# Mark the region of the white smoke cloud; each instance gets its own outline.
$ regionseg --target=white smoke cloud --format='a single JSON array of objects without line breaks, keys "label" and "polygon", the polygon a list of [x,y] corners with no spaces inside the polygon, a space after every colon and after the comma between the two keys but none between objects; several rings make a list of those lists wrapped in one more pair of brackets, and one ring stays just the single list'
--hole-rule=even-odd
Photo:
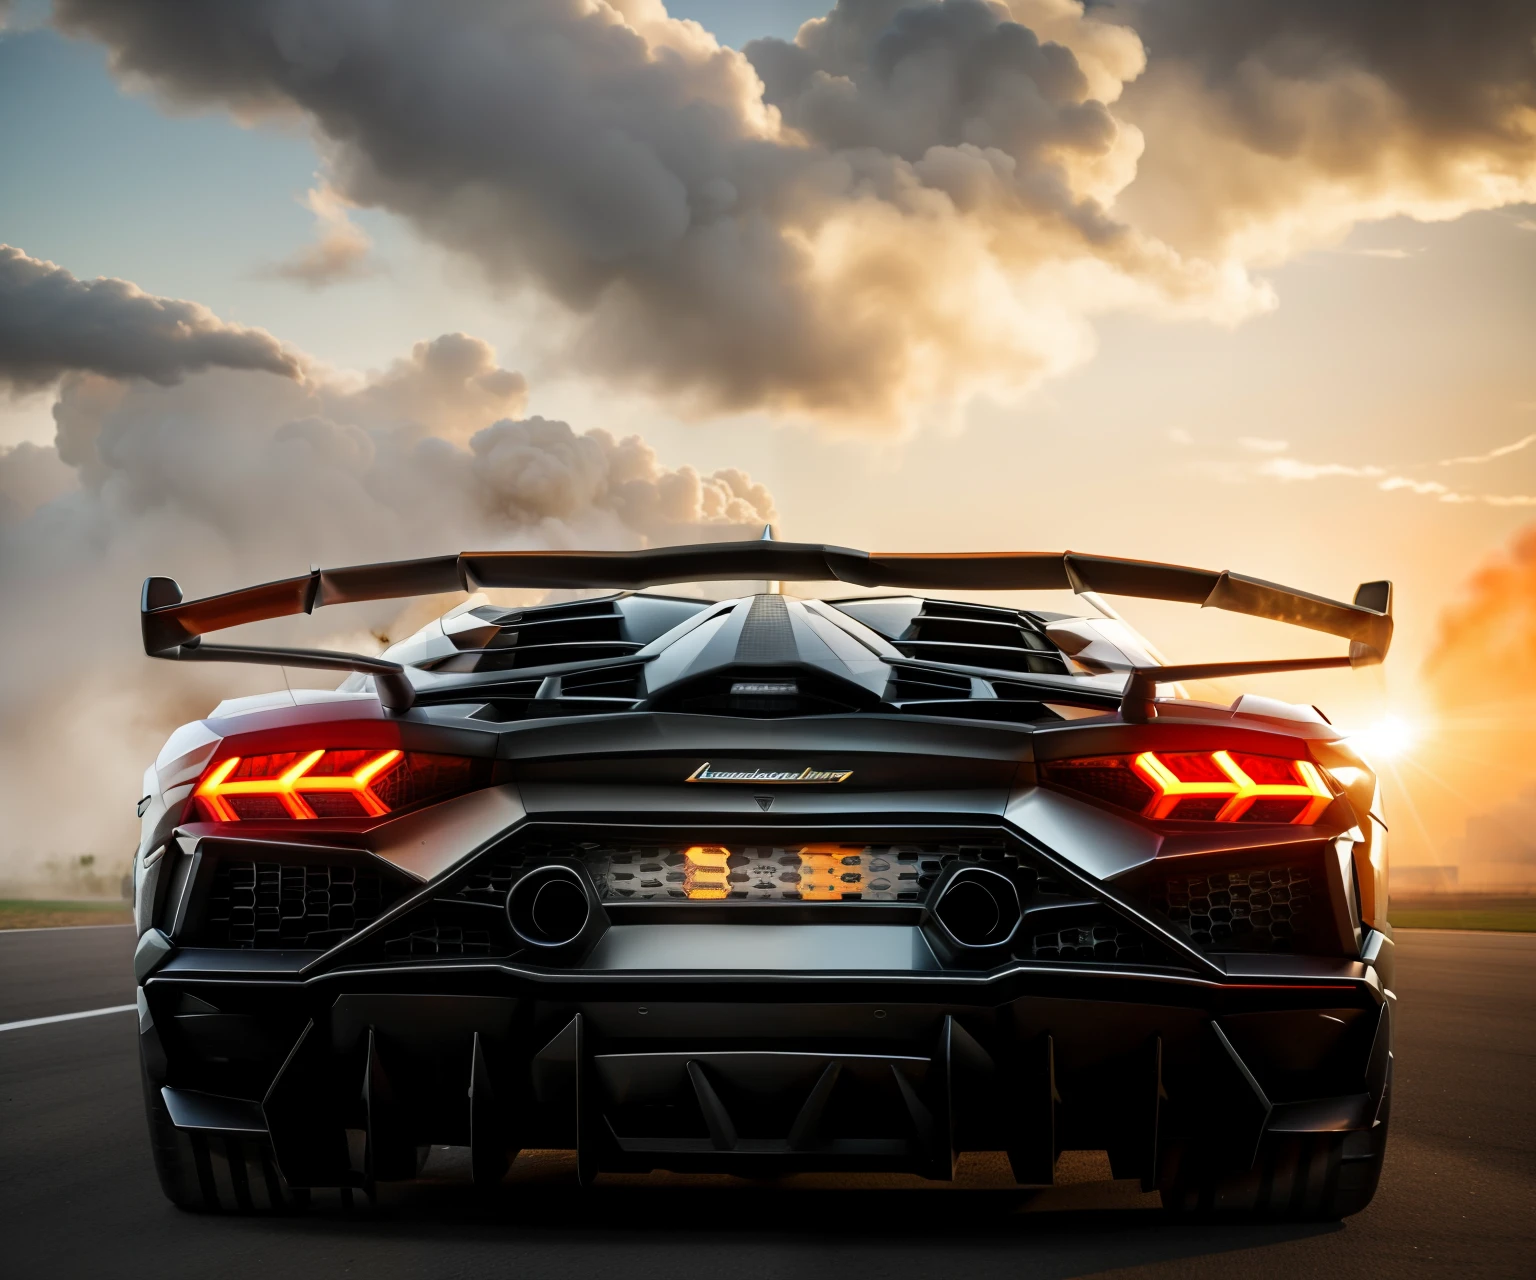
[{"label": "white smoke cloud", "polygon": [[[169,664],[145,658],[137,632],[138,585],[152,572],[177,577],[193,596],[332,565],[487,548],[630,547],[758,528],[774,514],[770,494],[740,471],[664,467],[644,440],[523,415],[527,385],[479,339],[452,333],[416,346],[408,356],[367,377],[345,376],[307,361],[303,381],[258,372],[214,370],[165,386],[77,372],[66,375],[55,408],[56,448],[22,445],[0,453],[0,596],[14,604],[0,616],[0,805],[8,816],[0,842],[0,881],[23,876],[54,857],[67,862],[86,852],[114,861],[131,850],[139,776],[172,726],[206,713],[220,696],[271,688],[281,677],[270,669]],[[372,652],[424,620],[422,608],[381,602],[270,626],[267,639]],[[82,777],[92,793],[81,804]]]},{"label": "white smoke cloud", "polygon": [[327,383],[319,392],[330,399],[345,392],[347,420],[369,429],[404,428],[417,433],[434,434],[461,441],[494,420],[520,416],[526,406],[528,386],[523,374],[497,365],[493,349],[484,341],[459,332],[416,344],[408,356],[394,361],[384,371],[342,383]]},{"label": "white smoke cloud", "polygon": [[168,385],[191,373],[215,367],[265,371],[294,379],[300,372],[299,360],[267,332],[224,322],[197,303],[148,295],[130,282],[116,279],[78,280],[64,268],[0,244],[0,385],[19,391],[45,386],[70,370],[85,370],[111,377],[137,377]]},{"label": "white smoke cloud", "polygon": [[76,486],[77,478],[73,470],[61,460],[56,448],[23,442],[14,446],[0,448],[0,529],[24,519],[41,506]]}]

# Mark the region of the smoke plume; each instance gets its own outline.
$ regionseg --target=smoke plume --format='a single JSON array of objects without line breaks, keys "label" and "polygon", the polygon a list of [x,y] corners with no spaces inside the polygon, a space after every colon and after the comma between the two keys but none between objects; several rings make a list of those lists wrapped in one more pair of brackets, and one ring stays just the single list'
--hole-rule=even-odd
[{"label": "smoke plume", "polygon": [[41,506],[76,486],[76,474],[60,457],[56,448],[23,442],[14,446],[0,448],[0,529],[19,522]]},{"label": "smoke plume", "polygon": [[0,383],[18,392],[43,387],[73,369],[111,377],[140,378],[163,384],[175,383],[188,374],[216,367],[264,371],[292,378],[299,376],[299,361],[266,332],[224,322],[197,303],[148,295],[127,281],[106,278],[82,282],[62,267],[34,258],[11,246],[0,244]]},{"label": "smoke plume", "polygon": [[[8,818],[0,843],[0,880],[23,876],[51,859],[90,853],[115,863],[131,850],[140,774],[172,726],[206,713],[221,696],[270,688],[283,677],[269,669],[172,665],[145,658],[137,635],[136,594],[148,573],[171,574],[194,596],[329,565],[498,547],[628,547],[733,534],[773,518],[771,495],[740,471],[664,467],[646,442],[525,414],[527,384],[480,339],[449,333],[366,377],[346,376],[299,357],[303,378],[230,368],[189,374],[174,384],[107,378],[87,368],[65,374],[54,410],[55,447],[21,445],[0,454],[0,596],[11,603],[0,622],[6,661],[0,675],[0,802]],[[439,610],[379,603],[275,625],[254,639],[375,652]],[[59,350],[85,349],[72,337]]]},{"label": "smoke plume", "polygon": [[1461,866],[1461,885],[1476,887],[1536,886],[1536,866],[1527,819],[1536,800],[1536,580],[1536,526],[1527,526],[1472,574],[1457,597],[1442,612],[1438,633],[1422,673],[1437,710],[1431,741],[1433,788],[1425,789],[1420,806],[1425,822],[1435,823],[1437,809],[1447,809],[1442,846]]},{"label": "smoke plume", "polygon": [[1425,663],[1424,674],[1447,708],[1472,699],[1516,703],[1522,700],[1536,701],[1536,525],[1529,525],[1515,535],[1508,547],[1487,561],[1468,580],[1459,599],[1442,612],[1437,639]]},{"label": "smoke plume", "polygon": [[1344,6],[1320,0],[1139,0],[1087,7],[1073,0],[841,0],[796,36],[726,50],[697,24],[669,18],[659,0],[448,0],[428,6],[401,0],[55,0],[59,27],[105,42],[118,72],[178,103],[310,121],[344,198],[397,213],[431,239],[473,258],[497,286],[534,289],[577,319],[571,354],[585,369],[661,391],[696,409],[776,408],[887,422],[926,398],[1026,387],[1092,352],[1092,317],[1113,309],[1236,321],[1274,302],[1249,269],[1338,237],[1360,218],[1448,216],[1536,196],[1531,52],[1536,13],[1524,0],[1362,0]]}]

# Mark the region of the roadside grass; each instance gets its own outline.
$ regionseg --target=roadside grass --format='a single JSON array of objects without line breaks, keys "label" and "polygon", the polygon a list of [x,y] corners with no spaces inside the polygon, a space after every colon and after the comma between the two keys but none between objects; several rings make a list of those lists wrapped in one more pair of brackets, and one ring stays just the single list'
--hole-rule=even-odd
[{"label": "roadside grass", "polygon": [[93,925],[113,925],[132,923],[132,913],[127,903],[116,901],[83,901],[0,899],[0,930],[28,928]]},{"label": "roadside grass", "polygon": [[1390,912],[1390,921],[1395,928],[1425,929],[1478,930],[1517,932],[1536,932],[1536,908],[1524,910],[1420,909],[1395,909]]}]

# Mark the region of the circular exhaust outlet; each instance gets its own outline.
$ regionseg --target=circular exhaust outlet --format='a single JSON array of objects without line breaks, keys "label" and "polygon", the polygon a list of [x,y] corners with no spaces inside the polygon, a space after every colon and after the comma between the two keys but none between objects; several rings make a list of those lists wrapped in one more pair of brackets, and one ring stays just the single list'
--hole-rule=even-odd
[{"label": "circular exhaust outlet", "polygon": [[943,890],[934,907],[934,914],[940,924],[955,942],[967,947],[995,946],[1008,941],[1018,927],[1022,914],[1017,888],[1007,876],[990,869],[971,867],[957,872]]},{"label": "circular exhaust outlet", "polygon": [[567,866],[549,865],[528,871],[509,891],[506,908],[511,927],[520,940],[533,947],[558,948],[573,942],[584,932],[591,915],[591,903],[585,883],[579,873]]}]

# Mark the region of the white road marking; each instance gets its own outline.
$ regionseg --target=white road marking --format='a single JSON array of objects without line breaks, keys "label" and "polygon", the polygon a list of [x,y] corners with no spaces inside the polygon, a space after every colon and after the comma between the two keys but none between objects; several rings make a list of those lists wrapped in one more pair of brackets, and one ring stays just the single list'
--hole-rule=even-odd
[{"label": "white road marking", "polygon": [[128,928],[134,927],[132,922],[123,922],[99,925],[51,926],[41,926],[13,928],[0,928],[0,937],[27,932],[52,931],[60,931],[70,929],[95,929]]},{"label": "white road marking", "polygon": [[0,1023],[0,1032],[4,1032],[37,1026],[137,1010],[137,1004],[122,1005],[86,1011],[48,1016],[5,1023]]}]

